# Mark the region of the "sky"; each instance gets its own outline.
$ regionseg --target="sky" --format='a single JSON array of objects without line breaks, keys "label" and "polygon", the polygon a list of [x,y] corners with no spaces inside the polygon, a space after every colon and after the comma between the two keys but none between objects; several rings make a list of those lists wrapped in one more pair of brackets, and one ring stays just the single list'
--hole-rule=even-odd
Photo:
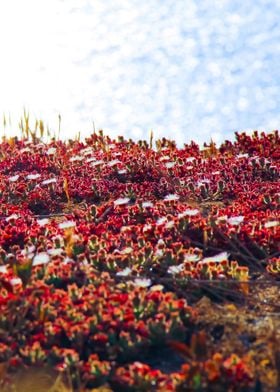
[{"label": "sky", "polygon": [[41,118],[55,132],[58,127],[58,115],[61,114],[61,138],[72,138],[79,132],[85,137],[93,131],[93,125],[113,137],[120,135],[137,140],[148,139],[152,129],[156,139],[164,136],[175,140],[179,146],[191,140],[201,143],[213,139],[218,143],[226,139],[233,139],[235,131],[251,131],[257,129],[269,132],[280,127],[280,65],[280,1],[274,0],[50,0],[0,0],[0,136],[3,132],[1,113],[12,119],[5,132],[18,133],[18,123],[25,107],[32,118]]}]

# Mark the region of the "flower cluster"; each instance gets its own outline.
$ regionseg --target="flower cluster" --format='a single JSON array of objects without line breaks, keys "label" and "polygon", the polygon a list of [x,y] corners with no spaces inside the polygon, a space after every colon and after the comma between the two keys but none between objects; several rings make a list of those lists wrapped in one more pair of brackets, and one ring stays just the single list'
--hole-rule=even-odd
[{"label": "flower cluster", "polygon": [[193,361],[189,364],[184,364],[178,372],[174,372],[168,375],[165,374],[159,370],[154,370],[149,366],[140,362],[136,362],[126,367],[121,367],[117,369],[114,379],[114,381],[120,389],[129,386],[129,391],[146,391],[151,390],[162,391],[168,391],[205,390],[216,390],[220,389],[227,390],[233,390],[252,387],[252,375],[250,367],[248,364],[248,358],[240,358],[234,354],[224,359],[220,353],[215,353],[211,358],[205,361]]},{"label": "flower cluster", "polygon": [[200,383],[204,386],[216,377],[240,382],[249,379],[247,368],[238,357],[222,358],[215,356],[185,367],[176,373],[167,374],[138,360],[155,347],[166,346],[169,340],[187,342],[196,323],[196,310],[185,297],[189,282],[218,281],[223,284],[230,280],[238,283],[234,286],[244,294],[248,294],[250,278],[280,278],[279,246],[280,240],[279,209],[279,136],[277,131],[270,134],[236,134],[236,142],[225,141],[218,149],[213,142],[201,149],[193,142],[180,150],[168,139],[157,140],[155,150],[144,141],[134,142],[120,137],[114,141],[100,131],[83,141],[52,141],[47,143],[37,140],[4,139],[0,147],[0,361],[31,366],[50,365],[58,371],[71,371],[76,388],[82,383],[91,388],[110,382],[140,390],[174,390],[181,384],[192,388]]}]

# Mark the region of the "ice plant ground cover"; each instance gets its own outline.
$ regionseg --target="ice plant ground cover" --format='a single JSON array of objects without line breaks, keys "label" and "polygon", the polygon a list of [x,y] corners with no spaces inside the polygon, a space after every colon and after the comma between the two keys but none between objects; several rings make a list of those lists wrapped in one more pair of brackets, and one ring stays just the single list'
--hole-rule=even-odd
[{"label": "ice plant ground cover", "polygon": [[218,149],[213,142],[201,149],[193,142],[178,150],[174,142],[166,139],[134,142],[120,137],[113,141],[100,130],[82,142],[78,140],[44,142],[33,133],[31,137],[3,139],[0,148],[0,365],[1,391],[244,391],[273,391],[280,387],[279,283],[280,279],[279,178],[280,137],[277,130],[270,134],[236,134],[236,142],[225,141]]}]

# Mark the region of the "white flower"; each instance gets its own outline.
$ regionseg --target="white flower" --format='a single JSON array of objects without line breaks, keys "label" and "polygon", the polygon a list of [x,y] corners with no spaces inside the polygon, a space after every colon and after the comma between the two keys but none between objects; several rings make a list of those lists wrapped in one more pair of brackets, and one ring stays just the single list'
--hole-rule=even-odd
[{"label": "white flower", "polygon": [[98,166],[104,163],[104,161],[102,160],[98,160],[98,161],[93,162],[92,161],[91,166]]},{"label": "white flower", "polygon": [[121,232],[124,232],[129,231],[127,232],[131,231],[131,227],[129,226],[122,226],[121,228]]},{"label": "white flower", "polygon": [[164,253],[163,249],[157,249],[155,253],[153,254],[158,257],[162,257]]},{"label": "white flower", "polygon": [[125,204],[129,203],[130,199],[131,198],[126,197],[124,198],[120,198],[114,201],[114,205],[125,205]]},{"label": "white flower", "polygon": [[177,274],[183,271],[184,269],[184,265],[183,263],[181,264],[176,266],[176,265],[171,266],[169,267],[167,272],[173,275]]},{"label": "white flower", "polygon": [[67,257],[64,258],[63,263],[63,264],[67,264],[73,262],[73,259],[72,259],[67,256]]},{"label": "white flower", "polygon": [[118,171],[118,174],[123,174],[127,173],[127,170],[126,169],[122,169]]},{"label": "white flower", "polygon": [[48,255],[49,254],[52,256],[56,256],[61,254],[63,251],[63,249],[61,248],[50,248],[52,249],[48,249],[47,253],[48,251]]},{"label": "white flower", "polygon": [[197,158],[193,157],[188,157],[186,160],[186,162],[192,162]]},{"label": "white flower", "polygon": [[136,278],[134,282],[135,286],[143,288],[147,288],[147,287],[151,286],[152,283],[150,279],[144,278]]},{"label": "white flower", "polygon": [[52,183],[56,183],[57,181],[57,179],[55,178],[52,178],[45,180],[40,184],[45,185],[47,185]]},{"label": "white flower", "polygon": [[77,226],[75,225],[77,224],[73,221],[67,221],[63,222],[58,225],[60,229],[67,229],[73,227]]},{"label": "white flower", "polygon": [[165,246],[165,243],[163,239],[161,237],[157,242],[157,246],[161,246],[161,247]]},{"label": "white flower", "polygon": [[219,175],[220,173],[220,171],[216,171],[211,174],[215,175]]},{"label": "white flower", "polygon": [[228,260],[229,254],[228,252],[222,252],[216,255],[204,258],[202,260],[203,263],[206,263],[211,261],[216,262],[220,262],[226,260]]},{"label": "white flower", "polygon": [[85,160],[87,161],[85,162],[89,163],[97,160],[96,159],[95,157],[91,157]]},{"label": "white flower", "polygon": [[196,254],[186,254],[184,258],[184,261],[189,262],[198,261],[200,260],[200,256]]},{"label": "white flower", "polygon": [[13,214],[6,218],[6,220],[7,222],[13,219],[15,219],[15,220],[19,218],[19,216],[18,215],[14,213],[15,214]]},{"label": "white flower", "polygon": [[166,223],[165,228],[169,229],[175,226],[173,225],[175,224],[174,221],[170,221]]},{"label": "white flower", "polygon": [[18,180],[19,176],[20,175],[16,175],[8,178],[10,182],[14,182]]},{"label": "white flower", "polygon": [[93,151],[92,147],[88,147],[83,149],[79,152],[82,153],[84,155],[88,155],[92,153]]},{"label": "white flower", "polygon": [[173,168],[174,167],[176,163],[174,162],[167,162],[165,165],[166,168]]},{"label": "white flower", "polygon": [[30,152],[32,150],[28,147],[26,147],[20,150],[21,153],[27,152]]},{"label": "white flower", "polygon": [[89,150],[83,153],[83,154],[85,157],[91,155],[92,154],[92,150]]},{"label": "white flower", "polygon": [[164,200],[167,201],[175,201],[179,199],[179,196],[176,194],[169,194],[165,196]]},{"label": "white flower", "polygon": [[120,156],[123,154],[121,152],[117,151],[118,152],[113,152],[112,155],[116,157],[116,156]]},{"label": "white flower", "polygon": [[150,291],[153,292],[158,291],[162,291],[164,288],[164,286],[160,284],[156,285],[155,285],[150,288]]},{"label": "white flower", "polygon": [[268,221],[270,222],[266,222],[264,225],[265,228],[268,228],[280,226],[279,225],[280,222],[278,221]]},{"label": "white flower", "polygon": [[189,166],[186,167],[187,170],[190,170],[194,168],[194,167],[189,165]]},{"label": "white flower", "polygon": [[56,152],[56,148],[54,147],[52,147],[47,150],[47,155],[54,155]]},{"label": "white flower", "polygon": [[234,216],[236,217],[232,217],[227,220],[227,222],[231,225],[238,225],[243,222],[244,218],[244,216]]},{"label": "white flower", "polygon": [[8,270],[6,265],[1,265],[0,268],[0,273],[6,274],[7,272],[8,274]]},{"label": "white flower", "polygon": [[32,180],[38,179],[38,178],[42,176],[38,173],[36,174],[30,174],[26,176],[27,179]]},{"label": "white flower", "polygon": [[133,248],[129,247],[124,248],[120,253],[123,254],[129,254],[133,252]]},{"label": "white flower", "polygon": [[17,285],[21,285],[22,284],[22,280],[19,278],[13,278],[9,280],[9,283],[13,286]]},{"label": "white flower", "polygon": [[144,232],[145,232],[152,229],[152,225],[148,224],[146,224],[145,226],[144,224],[143,231]]},{"label": "white flower", "polygon": [[122,162],[117,159],[114,160],[108,162],[108,166],[112,167],[117,164]]},{"label": "white flower", "polygon": [[197,184],[198,187],[204,186],[205,183],[209,184],[212,182],[208,179],[203,179],[197,182]]},{"label": "white flower", "polygon": [[160,156],[159,161],[169,160],[170,158],[170,157],[166,155],[161,157]]},{"label": "white flower", "polygon": [[224,215],[217,218],[218,223],[220,221],[227,221],[228,217],[227,215]]},{"label": "white flower", "polygon": [[74,156],[69,159],[70,162],[81,161],[85,158],[84,157],[79,155],[75,156]]},{"label": "white flower", "polygon": [[166,222],[167,220],[167,218],[166,217],[162,217],[158,219],[156,223],[158,225],[160,225]]},{"label": "white flower", "polygon": [[153,203],[149,201],[145,201],[147,202],[143,202],[142,205],[143,208],[148,208],[148,207],[152,208],[153,207]]},{"label": "white flower", "polygon": [[49,220],[48,218],[44,218],[42,219],[38,219],[37,222],[39,225],[40,226],[46,226],[44,225],[48,224]]},{"label": "white flower", "polygon": [[23,249],[21,252],[22,255],[29,255],[33,254],[33,253],[35,250],[35,246],[33,245],[29,246],[28,245],[27,249]]},{"label": "white flower", "polygon": [[245,153],[244,154],[240,154],[236,155],[236,158],[240,159],[243,158],[248,158],[249,156],[249,154]]},{"label": "white flower", "polygon": [[48,263],[50,259],[49,255],[45,252],[41,252],[41,253],[36,254],[33,260],[32,266],[34,266],[46,264]]},{"label": "white flower", "polygon": [[127,267],[125,269],[116,273],[117,276],[125,277],[130,275],[132,271],[131,268]]},{"label": "white flower", "polygon": [[186,209],[185,211],[179,214],[178,213],[178,217],[179,219],[186,216],[193,216],[197,215],[200,211],[197,209]]}]

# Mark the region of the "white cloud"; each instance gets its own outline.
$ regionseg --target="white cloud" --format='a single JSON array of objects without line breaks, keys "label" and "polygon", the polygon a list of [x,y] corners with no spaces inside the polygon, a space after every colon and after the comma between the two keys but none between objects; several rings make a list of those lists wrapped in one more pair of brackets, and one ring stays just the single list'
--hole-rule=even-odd
[{"label": "white cloud", "polygon": [[255,0],[253,10],[249,2],[240,1],[206,0],[198,7],[196,1],[190,0],[187,8],[184,0],[173,2],[164,2],[160,0],[149,2],[114,0],[109,1],[59,0],[11,0],[0,2],[0,45],[1,49],[0,96],[0,113],[10,111],[14,128],[5,130],[15,135],[18,119],[25,105],[29,109],[33,121],[35,116],[47,121],[51,129],[58,132],[58,113],[62,114],[61,137],[74,137],[80,130],[82,137],[92,131],[92,119],[97,127],[114,136],[120,134],[137,139],[148,139],[150,128],[154,130],[155,138],[165,136],[176,140],[181,146],[192,139],[200,143],[215,133],[219,141],[232,135],[234,130],[255,129],[260,126],[267,130],[279,127],[280,119],[277,106],[280,81],[276,65],[280,50],[279,44],[280,34],[277,23],[279,4],[273,1],[269,8],[262,0]]}]

